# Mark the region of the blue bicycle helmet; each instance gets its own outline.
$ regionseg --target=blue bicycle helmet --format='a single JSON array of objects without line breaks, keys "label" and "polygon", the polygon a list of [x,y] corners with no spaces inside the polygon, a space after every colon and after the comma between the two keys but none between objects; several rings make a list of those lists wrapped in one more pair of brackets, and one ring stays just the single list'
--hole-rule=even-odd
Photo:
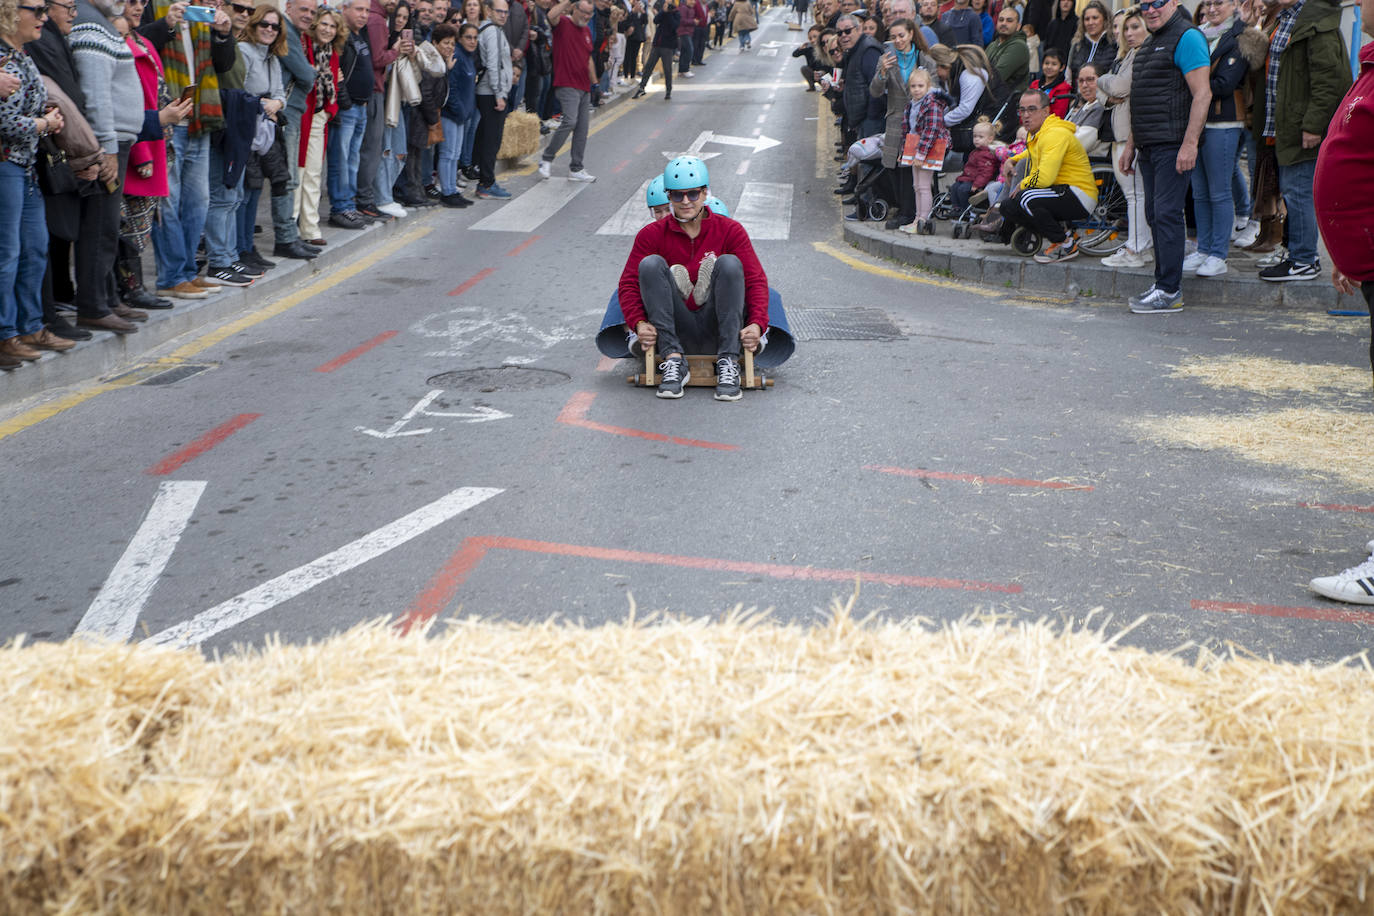
[{"label": "blue bicycle helmet", "polygon": [[663,175],[657,175],[650,182],[646,191],[646,205],[651,209],[657,206],[664,206],[669,204],[669,200],[665,189]]},{"label": "blue bicycle helmet", "polygon": [[726,217],[730,216],[729,210],[725,203],[715,196],[708,196],[705,202],[706,207],[710,209],[715,215]]},{"label": "blue bicycle helmet", "polygon": [[709,176],[705,162],[696,156],[681,156],[671,160],[665,168],[663,175],[665,190],[687,190],[709,185]]}]

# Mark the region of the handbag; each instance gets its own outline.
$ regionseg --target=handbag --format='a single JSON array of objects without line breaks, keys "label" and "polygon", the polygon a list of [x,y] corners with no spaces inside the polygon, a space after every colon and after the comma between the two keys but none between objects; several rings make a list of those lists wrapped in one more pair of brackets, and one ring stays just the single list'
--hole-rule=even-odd
[{"label": "handbag", "polygon": [[1099,142],[1108,144],[1117,142],[1114,131],[1113,117],[1112,116],[1113,112],[1111,107],[1106,107],[1098,128],[1098,138]]},{"label": "handbag", "polygon": [[259,117],[251,147],[252,152],[263,155],[269,152],[276,139],[276,123],[269,115],[263,114]]},{"label": "handbag", "polygon": [[443,142],[444,138],[444,131],[441,119],[428,126],[427,142],[426,147],[432,147]]},{"label": "handbag", "polygon": [[52,136],[45,136],[39,139],[36,154],[36,170],[40,188],[45,196],[54,196],[76,192],[80,184],[64,152],[58,147]]}]

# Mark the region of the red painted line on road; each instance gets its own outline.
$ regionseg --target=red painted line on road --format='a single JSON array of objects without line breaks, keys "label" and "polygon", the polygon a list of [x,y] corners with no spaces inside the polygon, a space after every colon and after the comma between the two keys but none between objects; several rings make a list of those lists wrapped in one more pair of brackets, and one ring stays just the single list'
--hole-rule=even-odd
[{"label": "red painted line on road", "polygon": [[629,164],[631,160],[626,160],[622,161],[612,169],[612,173],[619,173]]},{"label": "red painted line on road", "polygon": [[644,153],[647,149],[649,145],[647,141],[638,145],[633,151],[634,155],[638,156]]},{"label": "red painted line on road", "polygon": [[1374,612],[1356,611],[1337,608],[1313,607],[1292,607],[1214,601],[1194,600],[1190,605],[1196,610],[1244,613],[1249,615],[1336,622],[1374,624]]},{"label": "red painted line on road", "polygon": [[185,447],[160,461],[145,472],[151,475],[159,476],[172,473],[188,462],[212,449],[229,437],[261,416],[256,413],[243,413],[209,431]]},{"label": "red painted line on road", "polygon": [[872,465],[866,465],[863,469],[894,475],[933,479],[970,482],[985,484],[1056,489],[1092,491],[1093,487],[1089,485],[1082,485],[1059,482],[987,476],[974,474],[945,472],[922,469],[909,469]]},{"label": "red painted line on road", "polygon": [[607,372],[612,370],[615,366],[618,360],[608,357],[602,356],[599,361],[596,370],[598,372]]},{"label": "red painted line on road", "polygon": [[1315,504],[1304,502],[1299,502],[1298,506],[1304,508],[1319,509],[1321,510],[1366,513],[1374,513],[1374,506],[1366,506],[1339,504]]},{"label": "red painted line on road", "polygon": [[456,288],[448,293],[449,296],[457,296],[463,294],[496,271],[494,267],[487,267],[480,271],[472,277]]},{"label": "red painted line on road", "polygon": [[641,430],[598,423],[584,418],[597,395],[593,392],[575,393],[557,417],[557,422],[610,434],[676,444],[685,446],[726,451],[738,450],[739,446],[703,440],[688,439]]},{"label": "red painted line on road", "polygon": [[951,578],[901,575],[846,569],[833,569],[663,554],[495,536],[468,537],[429,583],[397,623],[405,630],[431,619],[450,603],[454,594],[490,550],[497,549],[616,562],[664,566],[686,569],[754,575],[786,580],[833,582],[866,582],[903,587],[982,591],[1019,594],[1022,586]]},{"label": "red painted line on road", "polygon": [[650,140],[656,139],[660,136],[662,132],[661,128],[656,129],[647,135]]},{"label": "red painted line on road", "polygon": [[535,235],[521,243],[507,253],[507,257],[513,257],[518,255],[541,238],[541,236]]},{"label": "red painted line on road", "polygon": [[348,351],[335,359],[315,368],[314,371],[325,373],[332,372],[395,336],[400,332],[393,330],[382,333],[368,341]]}]

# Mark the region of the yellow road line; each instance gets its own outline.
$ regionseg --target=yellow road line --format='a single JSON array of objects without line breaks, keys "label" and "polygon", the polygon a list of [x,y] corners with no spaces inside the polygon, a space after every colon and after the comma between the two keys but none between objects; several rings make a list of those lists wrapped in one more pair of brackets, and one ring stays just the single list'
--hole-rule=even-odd
[{"label": "yellow road line", "polygon": [[250,327],[281,314],[369,268],[432,231],[431,227],[417,227],[380,247],[346,267],[340,268],[296,291],[222,327],[200,336],[165,356],[148,362],[111,380],[96,383],[50,402],[34,407],[0,423],[0,440],[29,428],[105,393],[134,385],[156,373],[181,362]]},{"label": "yellow road line", "polygon": [[994,291],[975,284],[929,277],[913,271],[901,270],[871,264],[827,242],[817,241],[812,243],[816,250],[835,258],[850,267],[873,275],[973,294],[991,298],[1002,298],[1007,294],[1000,291]]},{"label": "yellow road line", "polygon": [[[615,112],[595,119],[593,124],[588,128],[588,137],[594,135],[620,118],[636,107],[633,101],[627,100]],[[507,171],[503,174],[513,176],[526,176],[532,174],[537,169],[538,163],[537,161],[528,165]],[[571,143],[565,145],[556,158],[561,158],[569,153],[571,149]],[[541,136],[542,142],[547,139]],[[541,148],[545,144],[541,142]]]}]

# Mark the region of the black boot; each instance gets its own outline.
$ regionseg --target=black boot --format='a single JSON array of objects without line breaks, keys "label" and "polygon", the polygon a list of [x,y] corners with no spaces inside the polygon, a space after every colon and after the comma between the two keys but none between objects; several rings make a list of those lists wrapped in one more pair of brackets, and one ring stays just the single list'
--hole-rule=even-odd
[{"label": "black boot", "polygon": [[169,300],[160,298],[146,290],[143,284],[141,258],[136,256],[130,257],[121,256],[117,261],[116,266],[120,299],[129,307],[135,309],[172,309],[174,304]]}]

